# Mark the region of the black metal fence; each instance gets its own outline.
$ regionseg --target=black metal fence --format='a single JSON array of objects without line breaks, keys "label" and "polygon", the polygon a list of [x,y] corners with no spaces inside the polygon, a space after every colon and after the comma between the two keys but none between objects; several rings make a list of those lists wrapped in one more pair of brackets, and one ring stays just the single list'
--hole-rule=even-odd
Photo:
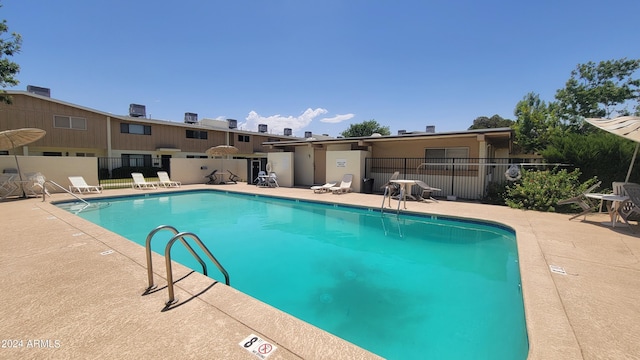
[{"label": "black metal fence", "polygon": [[365,179],[374,179],[373,191],[383,193],[383,186],[395,171],[400,171],[399,179],[406,179],[421,180],[432,187],[441,189],[441,191],[433,193],[433,196],[443,198],[456,198],[474,200],[479,200],[485,197],[490,186],[498,187],[515,178],[505,175],[511,166],[515,164],[517,171],[516,176],[522,171],[533,169],[540,170],[562,165],[528,162],[524,159],[503,158],[367,158],[365,161]]},{"label": "black metal fence", "polygon": [[131,157],[125,156],[117,158],[101,157],[98,158],[98,179],[101,186],[106,189],[122,188],[131,187],[133,183],[131,173],[136,172],[142,173],[147,181],[157,181],[157,171],[168,171],[168,169],[162,168],[159,163],[154,163],[150,154],[138,157]]}]

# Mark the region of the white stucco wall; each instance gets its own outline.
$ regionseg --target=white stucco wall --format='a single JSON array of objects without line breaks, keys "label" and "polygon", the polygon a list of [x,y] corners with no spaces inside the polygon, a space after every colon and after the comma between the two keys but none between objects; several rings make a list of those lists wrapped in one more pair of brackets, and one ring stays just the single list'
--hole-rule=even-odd
[{"label": "white stucco wall", "polygon": [[294,175],[294,184],[302,186],[309,186],[313,185],[314,181],[314,148],[309,146],[299,146],[295,148],[294,163],[295,174]]},{"label": "white stucco wall", "polygon": [[364,177],[365,169],[365,158],[371,154],[366,151],[358,151],[351,150],[347,151],[326,151],[326,173],[327,181],[341,181],[345,174],[353,174],[352,189],[353,192],[361,192],[362,185],[362,181]]},{"label": "white stucco wall", "polygon": [[[53,181],[68,190],[70,183],[68,179],[69,176],[83,176],[88,185],[98,185],[97,161],[97,157],[62,157],[40,156],[17,156],[22,175],[39,172],[44,175],[47,180]],[[0,156],[0,170],[17,168],[15,159],[13,155]],[[62,190],[50,186],[46,188],[51,192],[61,192]]]},{"label": "white stucco wall", "polygon": [[294,187],[294,153],[288,152],[277,152],[273,153],[267,153],[267,161],[268,167],[270,163],[270,171],[276,173],[279,186],[284,187]]}]

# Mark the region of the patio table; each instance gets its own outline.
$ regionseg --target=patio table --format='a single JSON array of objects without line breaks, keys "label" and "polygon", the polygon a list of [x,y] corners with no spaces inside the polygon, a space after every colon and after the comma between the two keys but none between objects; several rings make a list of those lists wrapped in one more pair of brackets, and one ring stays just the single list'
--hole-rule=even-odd
[{"label": "patio table", "polygon": [[603,224],[605,224],[615,228],[616,224],[620,225],[627,225],[625,224],[617,222],[618,216],[618,209],[621,203],[629,199],[629,197],[624,195],[607,194],[595,193],[586,194],[586,197],[600,200],[600,205],[599,210],[601,213],[604,201],[612,201],[612,206],[608,212],[611,219],[611,223],[607,222]]}]

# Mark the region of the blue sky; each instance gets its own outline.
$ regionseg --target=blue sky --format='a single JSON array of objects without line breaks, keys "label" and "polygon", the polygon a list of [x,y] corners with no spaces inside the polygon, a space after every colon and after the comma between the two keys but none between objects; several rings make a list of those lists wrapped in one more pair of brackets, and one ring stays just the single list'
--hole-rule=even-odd
[{"label": "blue sky", "polygon": [[203,0],[163,1],[3,0],[0,18],[7,20],[10,32],[19,32],[23,38],[22,52],[12,58],[20,64],[19,85],[12,90],[26,90],[27,85],[47,87],[55,99],[125,116],[131,103],[144,104],[149,118],[183,122],[185,112],[197,113],[199,118],[236,119],[243,129],[256,130],[259,123],[268,124],[269,132],[282,134],[284,128],[291,128],[295,136],[303,136],[305,131],[336,136],[353,124],[373,119],[390,128],[393,135],[399,130],[424,131],[427,125],[435,125],[437,132],[466,130],[476,117],[497,115],[514,120],[513,108],[529,92],[537,93],[544,101],[551,101],[579,63],[624,58],[640,58],[637,17],[640,12],[639,0],[561,0],[519,1],[507,0],[463,1],[305,0],[233,1]]}]

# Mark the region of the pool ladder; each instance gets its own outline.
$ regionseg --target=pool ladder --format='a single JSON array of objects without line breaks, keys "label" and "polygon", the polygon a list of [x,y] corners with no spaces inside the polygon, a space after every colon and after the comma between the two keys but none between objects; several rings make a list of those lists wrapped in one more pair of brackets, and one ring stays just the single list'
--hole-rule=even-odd
[{"label": "pool ladder", "polygon": [[180,241],[200,264],[203,270],[203,273],[206,277],[208,274],[206,265],[202,259],[194,250],[185,239],[185,237],[192,238],[200,248],[216,266],[224,276],[226,285],[230,285],[228,272],[224,268],[212,254],[196,234],[189,232],[179,232],[175,227],[168,225],[160,225],[149,233],[146,239],[146,254],[148,274],[148,279],[149,285],[143,295],[148,293],[156,288],[153,278],[153,269],[151,249],[151,240],[156,233],[162,230],[169,230],[175,235],[170,239],[165,248],[165,256],[167,276],[167,286],[169,294],[169,298],[165,305],[170,306],[178,302],[174,294],[174,289],[172,268],[171,255],[171,248],[176,241]]},{"label": "pool ladder", "polygon": [[[385,199],[388,199],[389,203],[389,207],[391,207],[391,194],[390,187],[386,185],[384,192],[381,207],[381,214],[385,213],[384,212],[384,207]],[[401,199],[403,199],[404,191],[401,187],[400,191],[398,203],[398,207],[396,212],[399,216],[400,207],[402,202]]]}]

